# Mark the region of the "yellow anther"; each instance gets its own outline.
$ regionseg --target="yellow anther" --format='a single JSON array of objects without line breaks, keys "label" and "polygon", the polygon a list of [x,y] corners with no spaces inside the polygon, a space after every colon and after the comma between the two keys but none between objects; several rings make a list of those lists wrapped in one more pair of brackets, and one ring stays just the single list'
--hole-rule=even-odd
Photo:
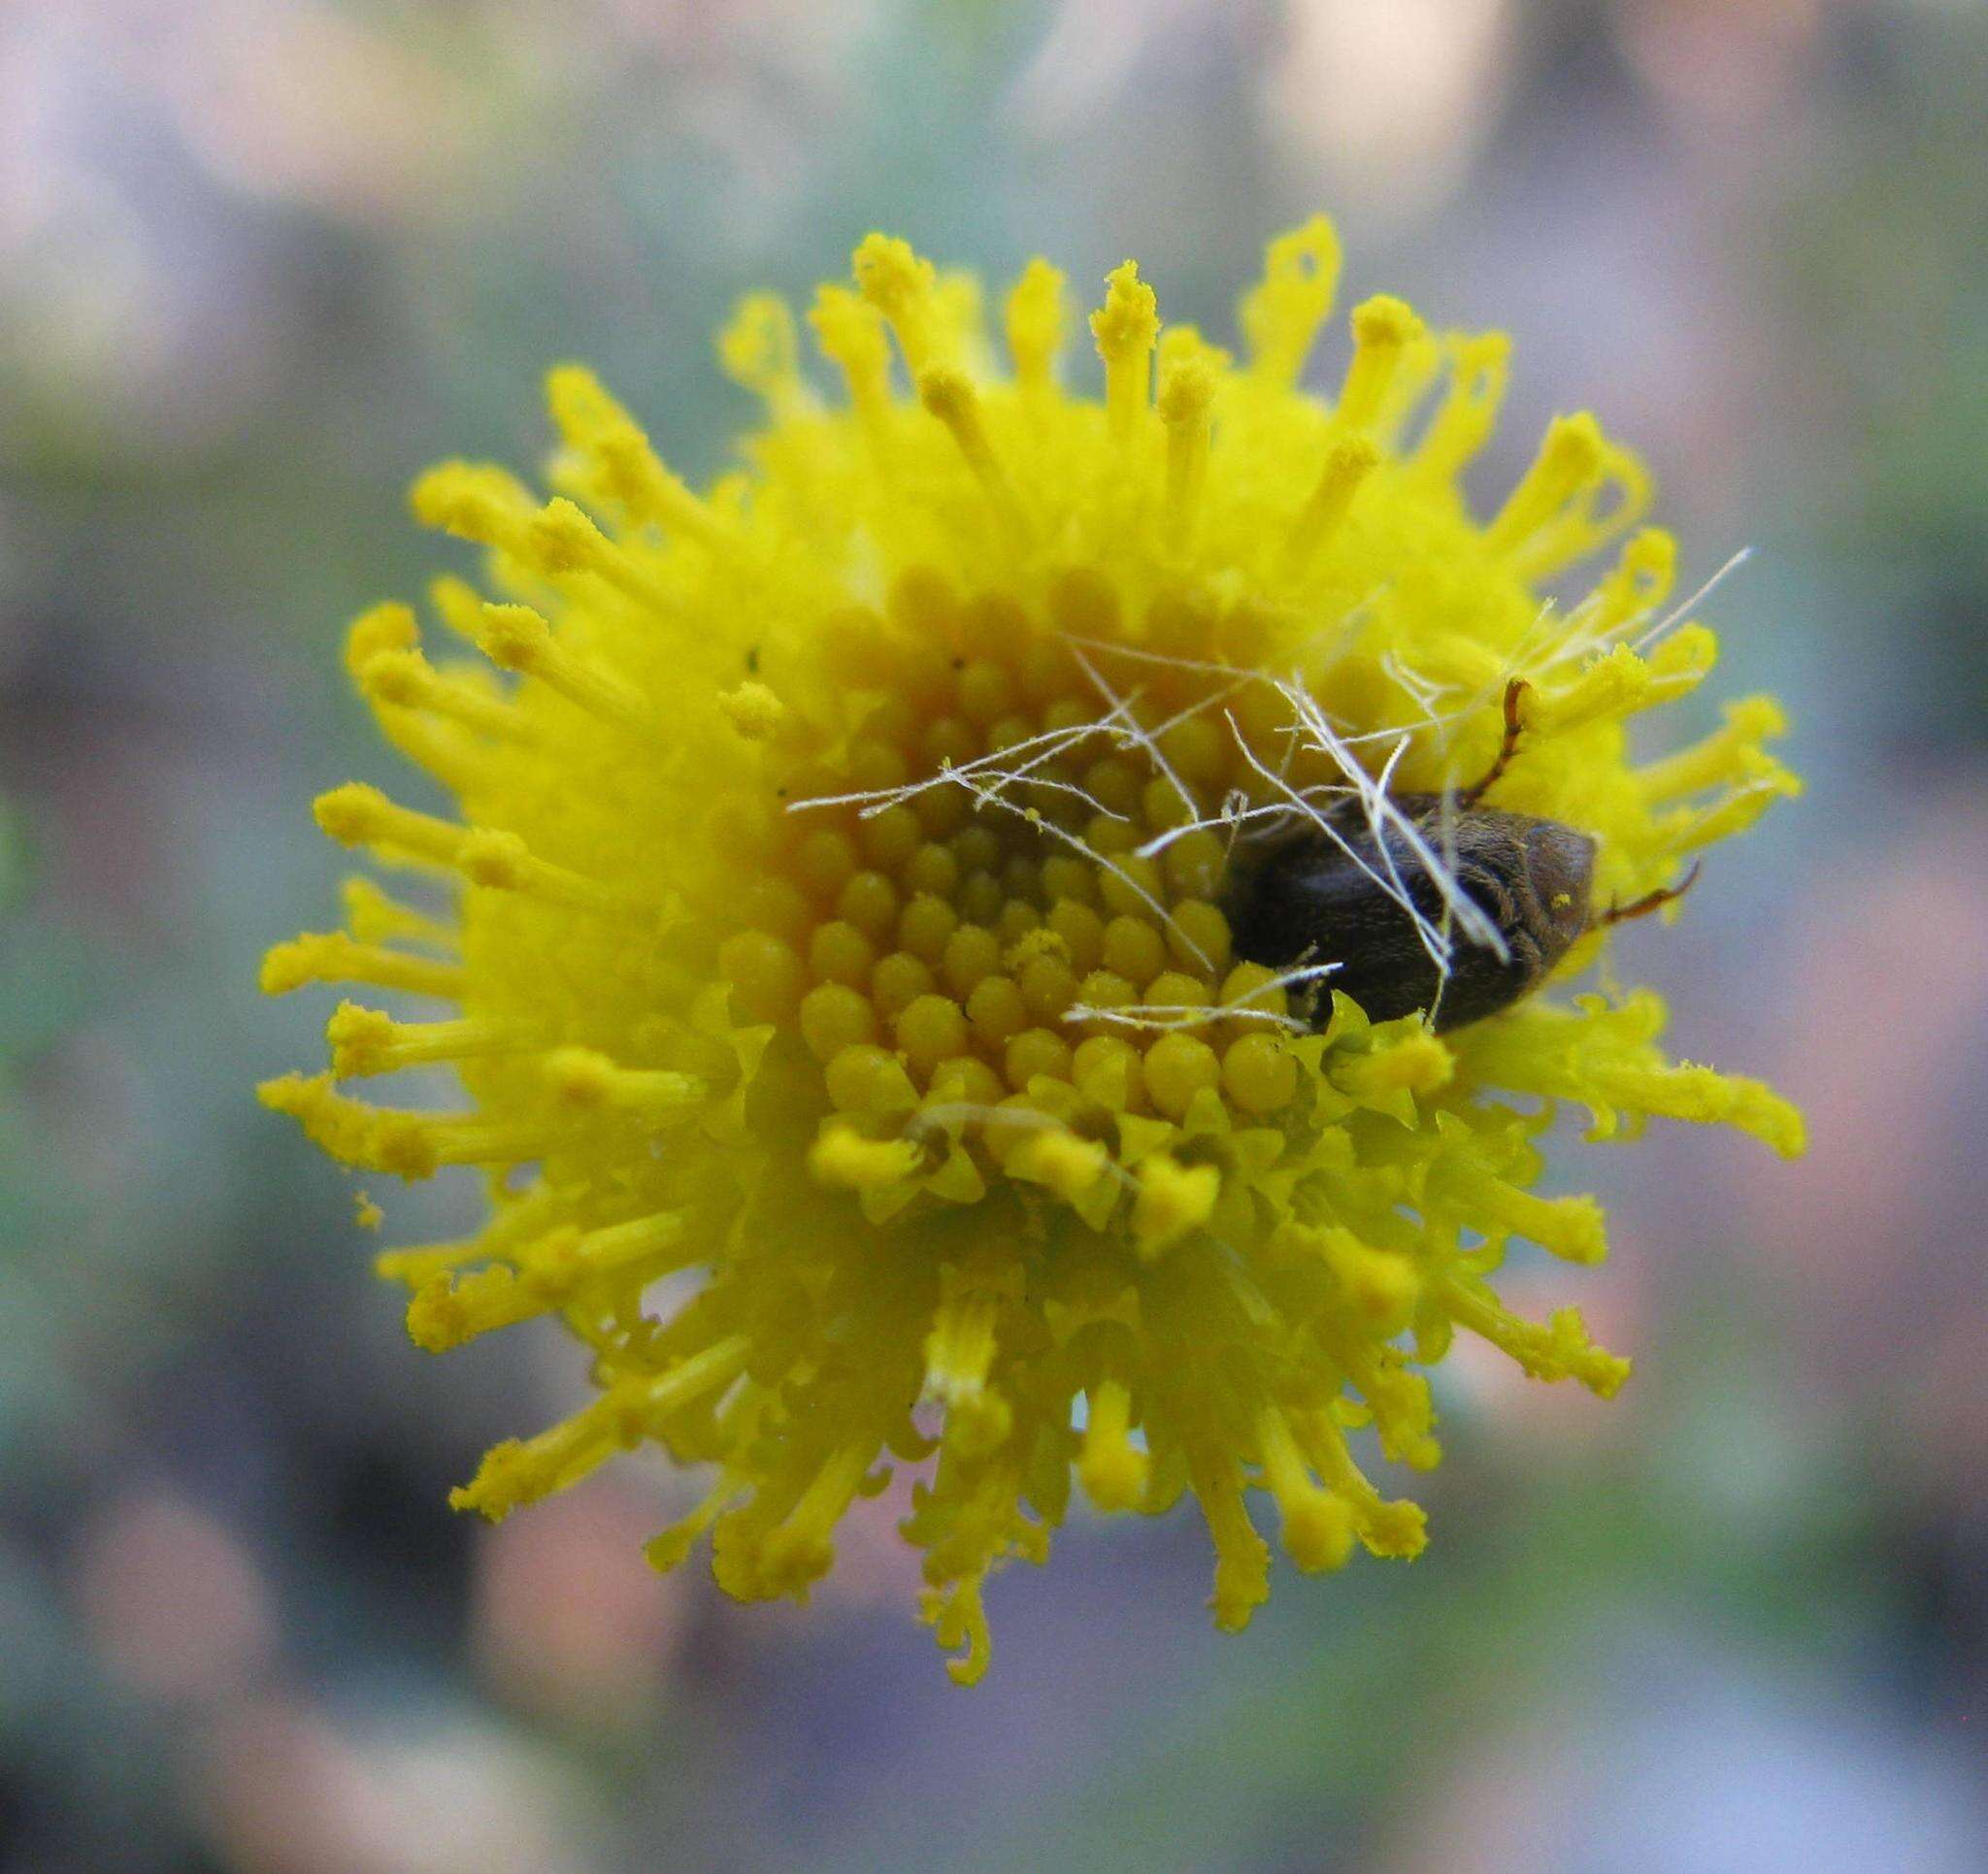
[{"label": "yellow anther", "polygon": [[318,825],[328,836],[348,845],[367,845],[389,857],[404,856],[460,871],[473,883],[495,889],[520,891],[581,908],[604,911],[618,907],[619,902],[608,889],[532,855],[521,838],[509,831],[467,828],[397,805],[374,788],[354,782],[330,791],[314,804]]},{"label": "yellow anther", "polygon": [[1422,333],[1421,322],[1405,301],[1381,294],[1363,302],[1350,315],[1355,348],[1338,407],[1338,419],[1348,429],[1365,430],[1376,423],[1408,345]]},{"label": "yellow anther", "polygon": [[949,361],[939,355],[940,333],[933,305],[937,273],[930,262],[918,256],[906,241],[873,232],[858,245],[851,259],[858,290],[891,326],[914,379],[931,366]]},{"label": "yellow anther", "polygon": [[1132,436],[1148,404],[1151,358],[1159,330],[1156,296],[1150,286],[1139,279],[1137,262],[1128,259],[1109,275],[1106,303],[1089,316],[1089,326],[1106,370],[1106,404],[1112,434],[1122,442]]},{"label": "yellow anther", "polygon": [[1433,1093],[1448,1083],[1455,1071],[1455,1057],[1441,1039],[1427,1031],[1416,1030],[1367,1054],[1332,1056],[1329,1071],[1334,1084],[1350,1097],[1399,1117],[1414,1111],[1409,1095]]},{"label": "yellow anther", "polygon": [[1593,1197],[1579,1196],[1548,1200],[1503,1182],[1487,1179],[1472,1182],[1471,1195],[1476,1207],[1501,1225],[1532,1240],[1563,1260],[1592,1266],[1606,1260],[1607,1249],[1605,1212]]},{"label": "yellow anther", "polygon": [[662,603],[658,586],[636,566],[627,553],[613,543],[585,512],[566,497],[556,497],[535,513],[525,528],[523,550],[550,579],[577,574],[591,575],[641,603],[651,605]]},{"label": "yellow anther", "polygon": [[327,1040],[331,1048],[333,1073],[341,1079],[366,1076],[386,1070],[398,1025],[385,1013],[344,1002],[327,1025]]},{"label": "yellow anther", "polygon": [[420,1065],[456,1061],[512,1051],[531,1044],[535,1031],[527,1024],[496,1017],[466,1017],[450,1021],[413,1024],[396,1021],[383,1013],[345,1002],[326,1024],[334,1075],[341,1079],[371,1076]]}]

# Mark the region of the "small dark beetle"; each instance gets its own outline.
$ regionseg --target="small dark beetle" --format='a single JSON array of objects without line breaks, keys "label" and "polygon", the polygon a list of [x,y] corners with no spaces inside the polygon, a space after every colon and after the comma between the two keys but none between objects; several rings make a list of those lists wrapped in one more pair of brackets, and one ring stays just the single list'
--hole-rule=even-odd
[{"label": "small dark beetle", "polygon": [[[1311,962],[1340,964],[1326,984],[1348,995],[1375,1022],[1430,1009],[1437,1032],[1458,1029],[1500,1011],[1535,990],[1586,930],[1648,913],[1689,888],[1697,868],[1678,885],[1596,915],[1589,906],[1595,841],[1557,821],[1477,806],[1478,800],[1502,776],[1519,740],[1522,682],[1514,680],[1505,692],[1505,739],[1496,762],[1479,781],[1450,798],[1430,794],[1394,795],[1391,802],[1427,848],[1442,856],[1458,887],[1495,927],[1507,953],[1455,932],[1446,981],[1424,944],[1415,919],[1381,880],[1396,881],[1430,928],[1445,925],[1443,894],[1404,828],[1389,820],[1381,843],[1360,801],[1350,798],[1323,810],[1330,833],[1313,821],[1239,866],[1225,904],[1238,956],[1279,970]],[[1330,1012],[1330,996],[1317,996],[1313,1018],[1320,1027]]]}]

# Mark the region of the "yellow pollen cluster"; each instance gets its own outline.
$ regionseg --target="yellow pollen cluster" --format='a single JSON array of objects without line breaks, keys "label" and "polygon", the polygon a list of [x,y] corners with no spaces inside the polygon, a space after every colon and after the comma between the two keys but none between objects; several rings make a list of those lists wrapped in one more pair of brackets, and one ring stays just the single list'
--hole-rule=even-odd
[{"label": "yellow pollen cluster", "polygon": [[[587,1348],[599,1397],[562,1425],[497,1447],[454,1500],[494,1518],[580,1480],[617,1450],[652,1443],[706,1478],[699,1507],[649,1546],[667,1568],[709,1533],[717,1580],[741,1598],[808,1595],[850,1502],[913,1467],[905,1536],[924,1553],[927,1615],[964,1681],[987,1665],[983,1582],[1009,1557],[1042,1560],[1076,1481],[1098,1510],[1162,1513],[1191,1494],[1215,1544],[1214,1617],[1239,1628],[1269,1591],[1251,1497],[1269,1497],[1284,1551],[1302,1569],[1420,1550],[1422,1512],[1376,1491],[1355,1447],[1420,1468],[1440,1455],[1425,1376],[1461,1326],[1538,1376],[1613,1393],[1628,1371],[1566,1308],[1540,1324],[1508,1311],[1491,1281],[1512,1237],[1588,1265],[1607,1247],[1593,1200],[1536,1198],[1537,1137],[1568,1101],[1600,1137],[1633,1135],[1650,1115],[1733,1124],[1793,1154],[1800,1117],[1761,1084],[1664,1060],[1654,996],[1558,993],[1607,942],[1600,915],[1537,995],[1440,1036],[1423,1012],[1376,1022],[1333,987],[1334,931],[1282,970],[1238,956],[1228,912],[1248,853],[1350,803],[1372,815],[1473,783],[1500,749],[1507,684],[1524,680],[1519,742],[1486,805],[1562,822],[1596,842],[1594,913],[1674,883],[1689,858],[1797,788],[1763,746],[1782,726],[1771,701],[1740,702],[1711,736],[1653,763],[1630,758],[1628,719],[1691,692],[1713,666],[1711,632],[1667,608],[1674,546],[1638,521],[1646,477],[1587,414],[1562,418],[1488,520],[1471,514],[1458,477],[1491,433],[1507,367],[1502,336],[1435,333],[1391,297],[1353,309],[1351,364],[1329,398],[1299,386],[1339,273],[1335,236],[1320,220],[1277,240],[1242,310],[1242,359],[1160,317],[1154,293],[1128,261],[1090,318],[1103,396],[1065,391],[1058,367],[1075,321],[1056,270],[1034,261],[1006,300],[1004,371],[976,282],[872,235],[807,320],[846,394],[829,401],[803,373],[800,321],[771,295],[744,302],[718,355],[768,411],[736,474],[693,491],[586,371],[552,372],[549,500],[494,466],[446,464],[415,485],[417,516],[482,548],[484,591],[448,576],[431,588],[439,649],[407,606],[381,605],[351,627],[347,666],[388,738],[461,804],[443,818],[348,785],[317,801],[322,831],[411,877],[408,899],[352,879],[343,927],[275,946],[263,987],[353,983],[411,1005],[342,1003],[328,1023],[329,1071],[269,1082],[261,1095],[344,1163],[410,1177],[479,1167],[491,1213],[471,1238],[387,1251],[415,1342],[437,1352],[506,1324],[556,1315]],[[1501,937],[1431,850],[1441,914],[1416,923],[1433,961]],[[447,1113],[372,1103],[340,1084],[442,1065],[468,1098]],[[1547,584],[1611,542],[1617,555],[1583,597],[1548,605]]]}]

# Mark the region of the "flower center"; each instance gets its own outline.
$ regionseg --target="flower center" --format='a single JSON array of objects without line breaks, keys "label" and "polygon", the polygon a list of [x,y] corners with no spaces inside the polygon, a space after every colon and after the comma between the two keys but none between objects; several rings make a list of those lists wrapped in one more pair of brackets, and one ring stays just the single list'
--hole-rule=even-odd
[{"label": "flower center", "polygon": [[1052,600],[1049,629],[1004,592],[951,606],[932,581],[913,575],[893,596],[891,620],[862,613],[838,634],[840,674],[854,687],[887,674],[889,687],[833,761],[816,761],[791,785],[767,873],[750,897],[750,928],[726,942],[721,963],[752,1016],[795,1029],[821,1067],[831,1104],[849,1114],[877,1114],[897,1098],[989,1108],[1059,1081],[1091,1105],[1181,1120],[1204,1088],[1249,1113],[1272,1113],[1294,1098],[1299,1075],[1278,1039],[1287,999],[1269,969],[1233,963],[1221,899],[1230,836],[1214,821],[1231,794],[1251,795],[1239,681],[1209,658],[1220,635],[1213,620],[1172,596],[1155,601],[1129,634],[1103,587],[1066,581]]}]

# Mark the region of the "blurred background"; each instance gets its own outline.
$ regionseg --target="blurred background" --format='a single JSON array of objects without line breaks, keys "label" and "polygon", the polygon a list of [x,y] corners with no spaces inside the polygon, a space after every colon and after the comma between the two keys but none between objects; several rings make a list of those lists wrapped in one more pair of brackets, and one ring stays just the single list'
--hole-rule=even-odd
[{"label": "blurred background", "polygon": [[[270,1874],[613,1874],[649,1868],[1712,1871],[1988,1870],[1988,629],[1987,9],[1952,0],[16,0],[0,16],[0,1871]],[[1556,1145],[1560,1187],[1601,1191],[1617,1219],[1607,1270],[1515,1269],[1520,1297],[1575,1299],[1639,1371],[1615,1404],[1534,1387],[1462,1347],[1441,1380],[1450,1460],[1426,1485],[1437,1538],[1422,1562],[1292,1577],[1242,1638],[1210,1632],[1200,1524],[1072,1525],[1047,1574],[1012,1569],[994,1587],[995,1670],[972,1695],[944,1681],[885,1513],[856,1528],[812,1609],[733,1607],[696,1565],[658,1581],[640,1557],[667,1483],[638,1460],[493,1531],[444,1506],[487,1443],[565,1410],[580,1363],[556,1333],[517,1330],[437,1362],[409,1349],[395,1294],[369,1280],[351,1182],[251,1099],[254,1078],[319,1058],[323,998],[254,995],[262,947],[332,917],[339,858],[309,824],[315,790],[393,773],[338,669],[344,620],[449,559],[405,517],[406,482],[441,455],[541,455],[540,369],[590,358],[693,476],[715,472],[750,408],[713,367],[712,330],[748,285],[805,294],[873,224],[1000,279],[1040,247],[1087,284],[1136,253],[1171,315],[1225,332],[1266,235],[1324,206],[1342,219],[1349,297],[1399,289],[1437,321],[1511,327],[1519,365],[1487,488],[1514,476],[1550,411],[1586,403],[1652,457],[1693,584],[1751,545],[1706,609],[1728,642],[1718,692],[1779,691],[1812,792],[1710,868],[1682,925],[1628,932],[1629,963],[1675,996],[1679,1052],[1772,1077],[1809,1108],[1813,1155],[1790,1167],[1739,1138],[1666,1128],[1633,1151]],[[399,1241],[459,1228],[470,1193],[382,1190]]]}]

